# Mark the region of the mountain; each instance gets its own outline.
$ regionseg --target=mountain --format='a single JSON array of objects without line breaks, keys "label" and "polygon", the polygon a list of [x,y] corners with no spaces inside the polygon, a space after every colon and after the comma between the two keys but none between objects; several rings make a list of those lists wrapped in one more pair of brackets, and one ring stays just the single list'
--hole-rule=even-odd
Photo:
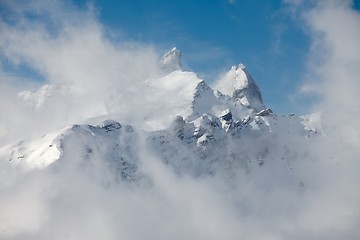
[{"label": "mountain", "polygon": [[232,66],[230,70],[220,79],[216,83],[214,88],[240,102],[243,106],[251,108],[257,111],[263,110],[265,108],[263,102],[260,90],[255,81],[252,77],[248,72],[243,64],[239,64],[238,66]]},{"label": "mountain", "polygon": [[178,70],[182,70],[181,57],[181,51],[180,51],[175,47],[173,48],[162,56],[160,60],[161,67],[167,71],[171,72],[172,71]]},{"label": "mountain", "polygon": [[[301,185],[301,181],[293,173],[291,161],[302,153],[290,152],[288,146],[295,141],[309,141],[317,131],[306,124],[306,119],[292,115],[277,115],[264,105],[259,87],[243,65],[234,66],[221,78],[217,81],[213,89],[195,74],[182,69],[180,59],[180,51],[174,48],[161,58],[160,63],[165,70],[165,76],[144,81],[141,86],[144,108],[142,127],[120,122],[116,119],[108,119],[97,124],[75,124],[38,138],[25,140],[5,146],[0,149],[0,160],[25,169],[59,168],[66,166],[85,169],[95,175],[112,176],[101,180],[109,184],[117,182],[141,182],[151,183],[151,179],[141,167],[144,157],[138,149],[146,149],[147,153],[159,159],[167,166],[179,175],[188,175],[196,177],[218,174],[231,178],[238,171],[249,173],[270,164],[279,166],[289,173],[289,180]],[[33,102],[37,108],[52,96],[49,92],[57,91],[66,94],[63,88],[45,86],[35,93],[24,92],[19,95],[28,103]],[[95,174],[100,171],[109,174]]]}]

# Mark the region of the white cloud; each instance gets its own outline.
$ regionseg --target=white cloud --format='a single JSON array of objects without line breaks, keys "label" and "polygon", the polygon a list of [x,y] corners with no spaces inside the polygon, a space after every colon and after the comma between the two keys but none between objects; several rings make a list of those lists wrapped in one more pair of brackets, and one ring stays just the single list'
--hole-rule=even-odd
[{"label": "white cloud", "polygon": [[355,146],[360,143],[360,134],[358,125],[356,119],[360,117],[360,94],[359,96],[360,83],[357,77],[360,73],[359,67],[360,61],[360,47],[358,43],[360,42],[360,15],[359,11],[352,9],[352,1],[321,1],[316,7],[304,15],[306,21],[309,24],[313,43],[310,54],[309,63],[309,72],[307,89],[315,90],[321,95],[323,99],[316,108],[324,110],[324,120],[328,125],[328,131],[334,131],[341,136],[343,140]]},{"label": "white cloud", "polygon": [[319,168],[319,179],[313,180],[324,187],[329,186],[327,190],[319,191],[323,196],[318,197],[325,201],[314,211],[323,213],[323,218],[310,217],[315,220],[314,225],[324,238],[334,239],[343,238],[355,239],[359,237],[359,216],[360,210],[356,203],[360,198],[360,193],[353,184],[360,181],[357,173],[360,168],[358,161],[360,154],[358,147],[360,143],[360,127],[357,120],[360,116],[360,97],[359,93],[360,83],[358,78],[360,71],[358,67],[360,63],[360,15],[359,11],[352,8],[352,1],[319,1],[311,8],[306,10],[306,5],[302,5],[298,8],[306,11],[299,12],[305,22],[312,45],[309,53],[308,64],[309,70],[306,83],[303,90],[312,91],[322,98],[314,106],[313,111],[322,113],[322,125],[327,136],[326,140],[315,145],[312,154],[319,162],[315,164],[315,169]]},{"label": "white cloud", "polygon": [[[27,89],[14,82],[21,82],[16,75],[3,68],[1,72],[2,84],[10,83],[13,93],[5,93],[12,98],[4,98],[1,105],[10,110],[10,114],[6,114],[1,120],[1,134],[5,133],[8,129],[13,128],[12,136],[6,135],[0,135],[0,143],[30,136],[34,133],[39,134],[58,129],[62,125],[81,121],[88,116],[100,115],[106,113],[111,113],[111,107],[122,100],[132,97],[130,88],[147,79],[159,75],[160,71],[157,65],[158,56],[152,46],[131,42],[116,42],[109,39],[103,27],[91,11],[82,11],[71,5],[67,5],[61,1],[55,1],[50,5],[40,1],[33,1],[23,5],[16,1],[7,3],[8,13],[1,22],[0,53],[5,61],[20,69],[24,66],[34,71],[43,77],[46,84],[61,85],[68,85],[70,94],[64,100],[64,95],[54,93],[50,93],[51,97],[42,109],[35,113],[24,110],[22,105],[15,96],[15,91],[25,90]],[[124,111],[132,112],[128,106]],[[39,86],[40,81],[31,84]],[[124,103],[117,108],[125,107]],[[31,19],[27,15],[36,16]],[[29,121],[24,121],[25,117]]]},{"label": "white cloud", "polygon": [[[273,160],[249,174],[239,173],[229,183],[219,176],[194,179],[188,176],[179,177],[150,154],[149,150],[140,143],[137,149],[143,161],[143,168],[153,179],[153,188],[133,187],[121,184],[107,188],[102,187],[101,179],[108,177],[102,170],[101,158],[94,175],[75,167],[27,172],[12,168],[5,162],[0,162],[0,238],[7,239],[222,239],[358,239],[360,222],[359,163],[360,153],[358,148],[360,130],[357,122],[360,116],[359,81],[359,13],[351,8],[349,1],[322,1],[311,8],[300,8],[313,43],[309,56],[309,72],[307,85],[316,87],[323,100],[313,108],[322,111],[326,137],[315,138],[310,145],[296,139],[273,138],[269,146],[280,149],[287,143],[293,150],[293,166],[297,176],[304,181],[306,188],[300,193],[280,166]],[[2,112],[0,123],[0,145],[13,140],[38,135],[82,119],[93,111],[110,111],[116,103],[126,102],[129,117],[136,121],[137,113],[149,106],[136,98],[143,93],[134,95],[137,84],[160,74],[157,64],[157,54],[152,47],[138,43],[111,42],[93,11],[83,11],[57,0],[48,5],[42,1],[33,1],[25,5],[8,1],[15,21],[1,20],[0,53],[3,58],[15,64],[28,66],[43,75],[46,83],[55,84],[69,83],[74,94],[66,98],[61,95],[53,97],[45,107],[35,112],[22,103],[15,93],[41,83],[29,81],[23,88],[24,81],[3,67],[0,73],[0,105]],[[28,19],[25,13],[29,12],[40,18]],[[70,161],[76,159],[75,152]]]}]

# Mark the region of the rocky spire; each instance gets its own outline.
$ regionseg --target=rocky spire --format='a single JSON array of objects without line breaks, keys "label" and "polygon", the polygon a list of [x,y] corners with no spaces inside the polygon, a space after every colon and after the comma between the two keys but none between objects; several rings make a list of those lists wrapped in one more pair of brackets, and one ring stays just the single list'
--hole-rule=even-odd
[{"label": "rocky spire", "polygon": [[248,72],[243,64],[239,64],[238,66],[232,66],[230,70],[216,83],[214,88],[218,90],[222,93],[230,96],[234,98],[239,100],[244,106],[252,108],[257,111],[259,111],[265,108],[262,99],[261,93],[255,81],[252,77]]},{"label": "rocky spire", "polygon": [[166,70],[170,72],[177,70],[182,70],[181,57],[181,51],[180,51],[175,47],[173,48],[162,56],[160,60],[161,67]]}]

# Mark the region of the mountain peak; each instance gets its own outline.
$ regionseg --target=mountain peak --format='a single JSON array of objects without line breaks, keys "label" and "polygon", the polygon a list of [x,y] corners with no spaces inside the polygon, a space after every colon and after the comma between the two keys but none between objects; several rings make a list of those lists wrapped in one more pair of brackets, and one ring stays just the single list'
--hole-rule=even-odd
[{"label": "mountain peak", "polygon": [[231,67],[229,71],[221,78],[217,82],[215,85],[215,89],[219,90],[222,93],[230,96],[235,99],[238,99],[244,107],[249,107],[255,109],[253,110],[259,111],[265,108],[262,99],[261,93],[259,88],[255,81],[242,63]]},{"label": "mountain peak", "polygon": [[173,48],[162,56],[160,60],[160,61],[162,68],[169,71],[182,70],[181,57],[181,51],[175,47]]}]

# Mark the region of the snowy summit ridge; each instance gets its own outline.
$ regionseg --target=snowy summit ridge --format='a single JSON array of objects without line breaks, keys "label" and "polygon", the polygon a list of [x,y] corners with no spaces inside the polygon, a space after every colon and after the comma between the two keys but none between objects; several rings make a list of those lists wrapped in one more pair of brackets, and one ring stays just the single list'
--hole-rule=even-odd
[{"label": "snowy summit ridge", "polygon": [[[286,159],[287,151],[287,136],[294,136],[302,139],[309,136],[317,130],[310,130],[304,126],[302,119],[293,115],[279,116],[274,113],[263,104],[260,90],[255,81],[242,64],[234,66],[217,81],[213,89],[204,80],[199,78],[195,73],[182,70],[180,61],[181,53],[178,49],[173,48],[161,58],[161,64],[168,74],[158,78],[146,79],[140,89],[141,94],[140,98],[144,99],[142,108],[143,124],[142,130],[115,118],[118,115],[102,116],[110,119],[97,124],[76,124],[60,129],[41,137],[10,144],[0,148],[0,159],[28,169],[41,168],[56,165],[68,164],[96,166],[98,161],[105,161],[106,171],[113,173],[113,178],[105,181],[133,181],[148,179],[145,173],[140,170],[141,158],[138,154],[139,135],[145,136],[147,148],[165,164],[179,174],[189,174],[193,176],[212,174],[219,172],[226,175],[231,175],[233,171],[243,170],[247,171],[267,164],[267,159]],[[271,144],[274,136],[285,140],[281,146]],[[69,160],[74,153],[79,157],[76,161]],[[48,95],[44,94],[41,102],[45,101]],[[286,164],[290,175],[290,163]],[[122,102],[116,103],[121,106]]]}]

